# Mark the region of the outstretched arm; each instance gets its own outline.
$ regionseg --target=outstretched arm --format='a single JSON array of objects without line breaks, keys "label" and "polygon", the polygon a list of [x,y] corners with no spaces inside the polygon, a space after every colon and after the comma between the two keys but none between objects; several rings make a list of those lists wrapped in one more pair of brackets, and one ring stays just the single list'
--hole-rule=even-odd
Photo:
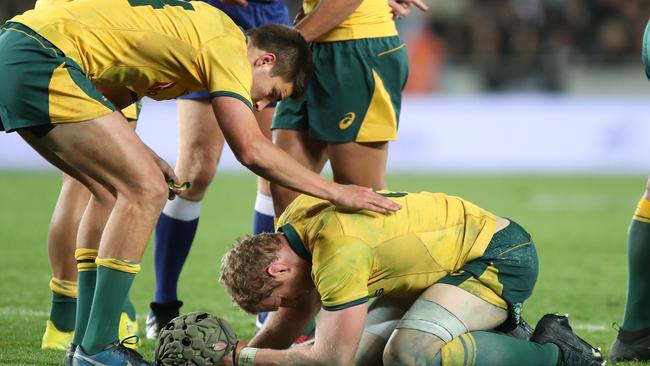
[{"label": "outstretched arm", "polygon": [[374,192],[369,188],[352,185],[341,185],[328,180],[304,167],[279,148],[271,143],[261,132],[252,112],[243,102],[236,98],[223,96],[212,98],[213,109],[225,138],[238,160],[257,175],[298,192],[304,193],[330,201],[338,207],[344,209],[366,209],[381,213],[399,210],[400,205]]},{"label": "outstretched arm", "polygon": [[[248,365],[258,366],[273,365],[285,365],[289,366],[300,365],[352,365],[363,331],[367,309],[367,304],[361,304],[349,308],[337,311],[330,311],[322,310],[317,325],[315,343],[311,346],[290,348],[286,350],[276,350],[263,348],[237,347],[235,358],[239,359],[242,350],[245,354],[254,354],[254,361]],[[221,362],[222,365],[232,365],[232,354],[224,357]]]}]

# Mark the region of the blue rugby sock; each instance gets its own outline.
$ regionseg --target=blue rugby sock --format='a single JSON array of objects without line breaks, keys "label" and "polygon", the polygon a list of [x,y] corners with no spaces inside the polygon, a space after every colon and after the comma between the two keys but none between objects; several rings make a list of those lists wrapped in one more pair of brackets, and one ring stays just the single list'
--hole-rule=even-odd
[{"label": "blue rugby sock", "polygon": [[265,232],[274,232],[274,211],[272,197],[259,192],[258,191],[255,203],[255,208],[253,220],[253,234],[257,234]]},{"label": "blue rugby sock", "polygon": [[[274,232],[274,210],[272,197],[264,194],[258,191],[256,196],[254,216],[253,219],[253,234],[258,234],[266,232]],[[268,313],[264,312],[257,315],[256,328],[259,332],[265,321]]]},{"label": "blue rugby sock", "polygon": [[177,301],[177,285],[180,274],[195,236],[199,220],[200,202],[190,201],[177,196],[173,201],[168,201],[155,227],[155,243],[154,250],[155,272],[155,286],[154,301],[158,303]]}]

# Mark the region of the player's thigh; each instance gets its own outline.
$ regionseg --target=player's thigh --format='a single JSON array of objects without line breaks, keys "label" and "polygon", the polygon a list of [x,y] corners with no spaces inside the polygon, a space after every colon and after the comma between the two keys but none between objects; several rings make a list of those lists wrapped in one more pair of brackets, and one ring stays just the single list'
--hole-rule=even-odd
[{"label": "player's thigh", "polygon": [[386,165],[388,153],[388,142],[365,143],[349,142],[347,143],[329,143],[327,149],[335,181],[344,184],[353,184],[365,186],[378,190],[386,188]]},{"label": "player's thigh", "polygon": [[382,357],[383,351],[392,333],[408,307],[385,296],[376,299],[369,307],[363,334],[355,357],[355,365],[380,365],[382,361]]},{"label": "player's thigh", "polygon": [[[322,141],[312,139],[307,132],[303,130],[281,129],[273,129],[273,142],[299,163],[308,169],[318,173],[322,170],[327,160],[325,145]],[[284,209],[299,194],[276,184],[271,184],[271,190],[273,198],[276,215],[279,216]]]},{"label": "player's thigh", "polygon": [[[260,128],[263,134],[270,140],[272,140],[272,135],[271,126],[273,118],[275,111],[275,107],[268,107],[262,110],[254,112]],[[258,177],[257,182],[257,190],[263,194],[267,195],[267,196],[271,195],[269,183],[265,178]]]},{"label": "player's thigh", "polygon": [[482,299],[458,287],[446,284],[435,284],[423,292],[409,309],[397,326],[390,339],[384,352],[384,364],[419,364],[425,360],[432,360],[442,346],[462,334],[472,331],[493,329],[504,322],[507,318],[507,311],[489,303]]},{"label": "player's thigh", "polygon": [[180,179],[190,181],[193,185],[183,196],[190,199],[194,198],[199,199],[203,197],[216,172],[216,168],[220,158],[224,142],[224,138],[208,99],[180,99],[176,102],[178,106],[179,150],[176,166],[176,173]]},{"label": "player's thigh", "polygon": [[86,122],[61,124],[43,136],[37,136],[27,131],[21,131],[21,136],[41,154],[64,171],[83,183],[97,196],[93,190],[92,181],[98,182],[109,191],[116,195],[121,194],[127,199],[141,201],[166,196],[166,184],[162,173],[156,164],[149,150],[119,112],[114,112],[108,115]]}]

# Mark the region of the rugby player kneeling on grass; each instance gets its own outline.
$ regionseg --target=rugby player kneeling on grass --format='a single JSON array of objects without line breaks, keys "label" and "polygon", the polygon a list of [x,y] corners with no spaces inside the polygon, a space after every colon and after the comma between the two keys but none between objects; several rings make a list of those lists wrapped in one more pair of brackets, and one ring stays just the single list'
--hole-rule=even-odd
[{"label": "rugby player kneeling on grass", "polygon": [[[219,362],[223,365],[381,365],[553,365],[603,365],[604,361],[599,351],[573,333],[566,316],[545,314],[531,335],[515,337],[512,332],[525,326],[521,318],[522,303],[531,295],[538,273],[538,261],[534,244],[529,234],[515,222],[497,216],[465,200],[440,193],[409,193],[383,192],[404,208],[388,216],[365,211],[342,212],[326,201],[303,195],[290,204],[278,221],[279,233],[249,236],[241,240],[223,257],[220,279],[235,302],[247,312],[274,311],[261,331],[247,344],[239,342],[236,349]],[[315,342],[311,346],[287,348],[319,311]]]}]

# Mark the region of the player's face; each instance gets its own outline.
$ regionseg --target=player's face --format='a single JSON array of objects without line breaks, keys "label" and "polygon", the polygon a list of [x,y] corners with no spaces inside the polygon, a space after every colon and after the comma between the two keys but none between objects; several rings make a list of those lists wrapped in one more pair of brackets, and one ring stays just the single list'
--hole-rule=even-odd
[{"label": "player's face", "polygon": [[262,67],[253,69],[253,83],[251,91],[251,97],[253,101],[255,109],[259,111],[265,108],[270,103],[281,100],[290,96],[293,90],[293,84],[284,80],[281,76],[271,76],[271,67]]}]

